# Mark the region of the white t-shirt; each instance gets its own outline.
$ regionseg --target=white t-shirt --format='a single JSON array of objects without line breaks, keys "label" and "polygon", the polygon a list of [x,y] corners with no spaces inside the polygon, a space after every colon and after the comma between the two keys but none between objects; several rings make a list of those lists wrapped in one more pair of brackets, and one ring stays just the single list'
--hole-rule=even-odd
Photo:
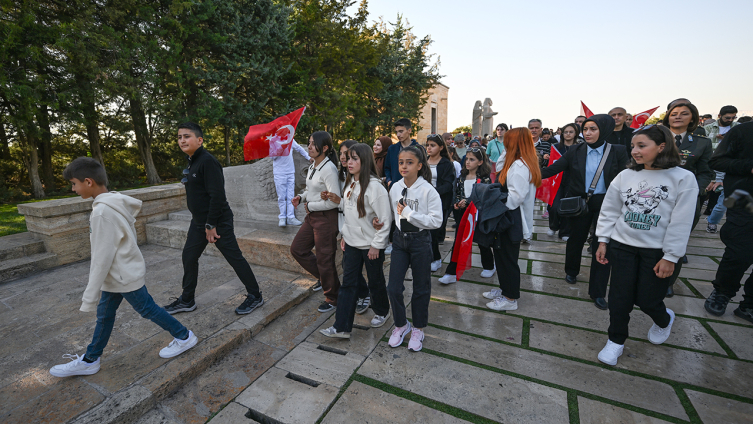
[{"label": "white t-shirt", "polygon": [[718,134],[720,135],[724,135],[725,134],[730,130],[732,126],[731,125],[729,126],[724,127],[722,126],[718,126],[719,130]]},{"label": "white t-shirt", "polygon": [[470,197],[472,190],[473,185],[476,183],[476,179],[467,179],[464,181],[464,185],[465,197]]},{"label": "white t-shirt", "polygon": [[431,182],[432,186],[436,188],[437,182],[437,165],[431,165],[430,163],[431,178]]}]

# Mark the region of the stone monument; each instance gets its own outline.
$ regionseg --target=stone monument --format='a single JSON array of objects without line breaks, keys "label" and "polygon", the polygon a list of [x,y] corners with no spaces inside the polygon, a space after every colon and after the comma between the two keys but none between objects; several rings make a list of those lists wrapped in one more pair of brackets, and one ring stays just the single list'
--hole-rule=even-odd
[{"label": "stone monument", "polygon": [[491,106],[494,104],[490,98],[485,98],[483,105],[482,116],[483,118],[481,131],[480,135],[482,136],[486,134],[494,134],[493,116],[499,113],[492,111]]},{"label": "stone monument", "polygon": [[476,101],[473,108],[472,129],[472,136],[476,136],[481,135],[483,115],[483,107],[481,101]]}]

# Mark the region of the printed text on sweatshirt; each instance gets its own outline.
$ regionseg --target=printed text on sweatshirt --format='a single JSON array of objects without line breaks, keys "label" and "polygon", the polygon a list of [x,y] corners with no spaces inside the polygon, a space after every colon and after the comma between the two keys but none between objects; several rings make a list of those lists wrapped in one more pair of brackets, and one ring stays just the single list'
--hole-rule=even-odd
[{"label": "printed text on sweatshirt", "polygon": [[[400,230],[400,218],[407,219],[408,222],[421,229],[435,229],[441,227],[443,216],[441,198],[433,186],[421,177],[418,178],[409,189],[403,180],[393,183],[390,190],[390,199],[396,225]],[[404,199],[406,205],[401,214],[397,214],[396,204],[400,199]],[[407,188],[405,196],[402,195],[403,191]]]}]

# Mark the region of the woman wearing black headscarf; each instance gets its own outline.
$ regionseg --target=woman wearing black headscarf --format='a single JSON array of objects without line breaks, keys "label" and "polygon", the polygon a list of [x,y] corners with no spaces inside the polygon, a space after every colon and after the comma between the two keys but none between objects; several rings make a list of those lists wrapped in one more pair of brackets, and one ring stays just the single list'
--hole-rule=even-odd
[{"label": "woman wearing black headscarf", "polygon": [[[580,197],[587,199],[588,211],[578,216],[570,217],[571,233],[566,246],[565,278],[568,283],[574,284],[579,273],[583,246],[588,238],[590,229],[597,221],[605,193],[611,182],[618,173],[625,169],[628,162],[628,155],[624,146],[616,145],[606,145],[605,140],[613,131],[616,121],[606,113],[592,116],[584,121],[582,131],[586,142],[572,146],[564,156],[547,168],[542,169],[542,180],[568,170],[569,181],[563,198]],[[605,299],[611,266],[598,263],[592,253],[591,269],[589,280],[589,294],[598,309],[606,310],[608,306]],[[593,191],[590,188],[602,157],[608,147],[609,150],[603,170]],[[592,252],[596,253],[598,245],[596,238],[592,238]]]}]

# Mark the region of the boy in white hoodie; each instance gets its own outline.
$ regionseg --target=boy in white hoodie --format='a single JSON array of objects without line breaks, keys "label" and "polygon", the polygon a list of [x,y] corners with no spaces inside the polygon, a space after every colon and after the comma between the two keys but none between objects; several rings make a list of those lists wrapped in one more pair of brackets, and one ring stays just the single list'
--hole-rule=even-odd
[{"label": "boy in white hoodie", "polygon": [[124,297],[137,312],[169,332],[175,339],[158,354],[163,358],[174,357],[195,346],[198,340],[196,336],[162,308],[157,306],[145,287],[145,262],[137,244],[135,217],[140,212],[142,201],[106,189],[107,177],[103,166],[93,158],[81,157],[71,162],[65,169],[63,175],[72,185],[72,190],[83,198],[94,198],[90,222],[91,262],[89,280],[83,295],[81,312],[97,312],[97,322],[92,340],[84,356],[66,354],[62,356],[73,360],[69,363],[57,365],[49,369],[52,375],[58,377],[95,374],[100,368],[100,357],[109,340],[113,327],[117,310]]}]

